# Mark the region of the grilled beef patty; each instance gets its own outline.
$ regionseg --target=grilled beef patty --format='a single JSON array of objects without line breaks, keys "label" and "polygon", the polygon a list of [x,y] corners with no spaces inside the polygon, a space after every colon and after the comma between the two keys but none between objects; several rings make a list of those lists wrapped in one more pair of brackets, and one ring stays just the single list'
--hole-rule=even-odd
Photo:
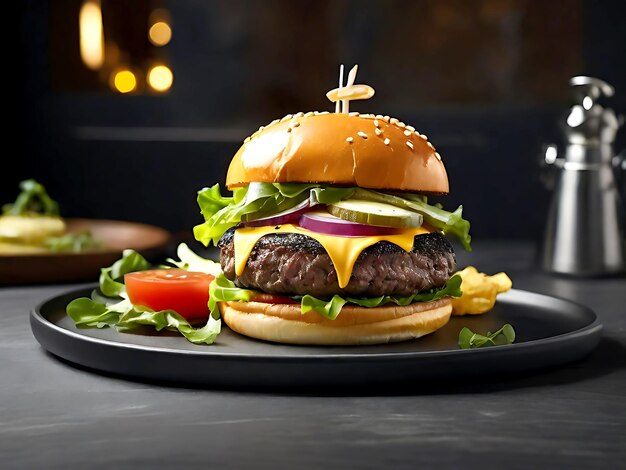
[{"label": "grilled beef patty", "polygon": [[329,298],[336,294],[357,297],[375,297],[384,295],[407,296],[444,285],[456,269],[456,261],[453,247],[442,234],[433,233],[415,236],[413,248],[410,254],[393,243],[383,241],[366,248],[356,260],[349,283],[343,290],[338,285],[336,272],[329,256],[320,243],[306,235],[277,233],[263,236],[253,248],[242,275],[235,276],[234,247],[233,241],[235,228],[230,228],[219,241],[221,266],[227,278],[234,282],[238,287],[259,290],[270,294],[299,295],[309,294],[319,298]]}]

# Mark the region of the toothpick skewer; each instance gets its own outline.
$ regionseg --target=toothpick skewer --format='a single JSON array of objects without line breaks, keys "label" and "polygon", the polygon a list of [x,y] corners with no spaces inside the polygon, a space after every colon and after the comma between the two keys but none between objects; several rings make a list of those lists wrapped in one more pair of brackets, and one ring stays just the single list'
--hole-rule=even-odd
[{"label": "toothpick skewer", "polygon": [[[343,88],[343,83],[344,65],[342,64],[340,65],[339,82],[339,88]],[[340,113],[341,111],[341,105],[339,100],[335,104],[335,113]]]},{"label": "toothpick skewer", "polygon": [[[358,68],[358,64],[351,69],[348,75],[347,84],[346,82],[346,87],[349,87],[353,85],[355,81]],[[349,111],[349,101],[351,100],[345,99],[347,100],[342,100],[342,112],[348,115]]]}]

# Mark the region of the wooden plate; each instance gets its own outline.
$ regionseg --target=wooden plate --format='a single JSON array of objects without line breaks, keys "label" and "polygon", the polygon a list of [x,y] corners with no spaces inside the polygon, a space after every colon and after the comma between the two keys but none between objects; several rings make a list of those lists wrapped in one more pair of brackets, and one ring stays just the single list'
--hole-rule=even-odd
[{"label": "wooden plate", "polygon": [[69,233],[89,230],[95,238],[103,242],[105,249],[75,253],[45,253],[0,255],[0,285],[23,285],[28,284],[97,281],[101,268],[110,265],[121,256],[122,250],[130,248],[138,251],[147,257],[155,257],[162,253],[171,238],[171,233],[161,228],[144,224],[121,221],[93,219],[65,219]]}]

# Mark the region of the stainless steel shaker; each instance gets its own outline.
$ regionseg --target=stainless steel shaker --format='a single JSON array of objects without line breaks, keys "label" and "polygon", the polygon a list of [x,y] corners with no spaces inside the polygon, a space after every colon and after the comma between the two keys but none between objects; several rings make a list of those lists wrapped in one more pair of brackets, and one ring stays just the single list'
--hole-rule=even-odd
[{"label": "stainless steel shaker", "polygon": [[616,173],[622,171],[622,158],[615,155],[613,144],[618,129],[622,123],[611,109],[603,107],[597,100],[604,96],[609,97],[615,93],[613,87],[600,79],[584,76],[576,76],[569,80],[576,100],[562,123],[566,146],[563,158],[559,155],[556,146],[548,146],[544,157],[545,162],[554,173],[554,192],[546,227],[542,258],[543,267],[546,271],[563,274],[586,276],[618,274],[626,271],[626,253],[624,239],[624,212],[617,183]]}]

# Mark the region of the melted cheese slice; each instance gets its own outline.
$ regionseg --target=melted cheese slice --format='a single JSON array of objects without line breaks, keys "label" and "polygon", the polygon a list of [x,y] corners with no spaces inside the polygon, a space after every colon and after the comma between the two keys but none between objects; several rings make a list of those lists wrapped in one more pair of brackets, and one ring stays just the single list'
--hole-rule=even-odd
[{"label": "melted cheese slice", "polygon": [[310,231],[291,224],[285,224],[280,226],[250,227],[236,229],[234,236],[235,268],[237,277],[242,275],[251,252],[253,248],[262,236],[272,233],[298,233],[311,237],[320,243],[329,255],[337,273],[339,287],[344,288],[348,283],[356,260],[360,253],[368,247],[382,241],[386,241],[396,244],[407,252],[411,251],[414,241],[414,236],[431,232],[432,230],[427,227],[404,229],[397,234],[387,235],[355,237],[348,237],[322,234]]}]

